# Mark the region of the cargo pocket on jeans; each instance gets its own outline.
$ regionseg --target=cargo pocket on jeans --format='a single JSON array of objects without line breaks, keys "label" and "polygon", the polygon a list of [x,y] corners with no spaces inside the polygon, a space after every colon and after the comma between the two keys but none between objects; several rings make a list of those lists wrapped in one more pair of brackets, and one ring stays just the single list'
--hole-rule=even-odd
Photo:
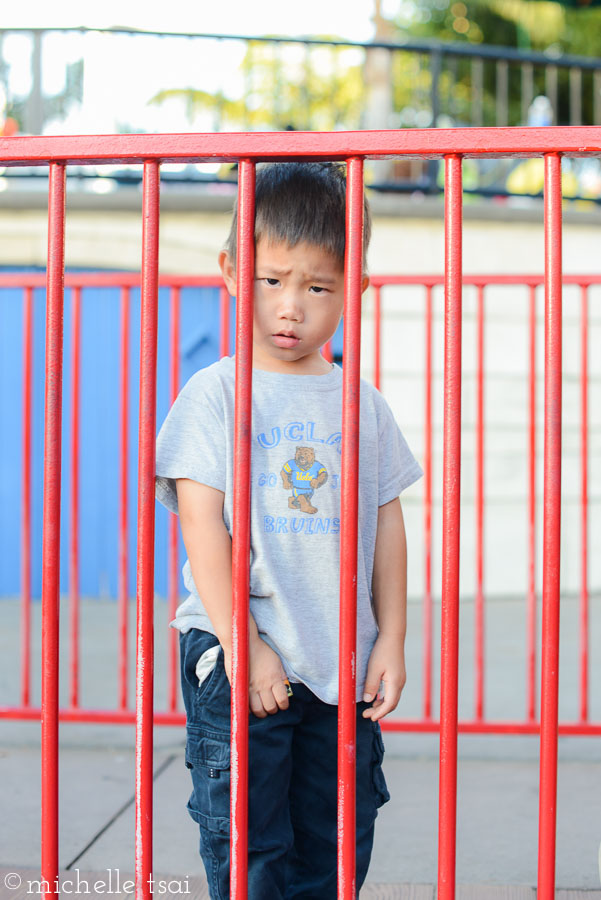
[{"label": "cargo pocket on jeans", "polygon": [[382,768],[382,764],[384,755],[384,745],[379,724],[374,722],[372,757],[372,782],[374,793],[376,810],[382,806],[382,805],[390,800],[390,796]]},{"label": "cargo pocket on jeans", "polygon": [[230,788],[230,734],[211,731],[205,728],[189,723],[187,727],[187,738],[185,760],[186,765],[191,771],[194,790],[188,803],[188,812],[197,823],[210,831],[229,836]]}]

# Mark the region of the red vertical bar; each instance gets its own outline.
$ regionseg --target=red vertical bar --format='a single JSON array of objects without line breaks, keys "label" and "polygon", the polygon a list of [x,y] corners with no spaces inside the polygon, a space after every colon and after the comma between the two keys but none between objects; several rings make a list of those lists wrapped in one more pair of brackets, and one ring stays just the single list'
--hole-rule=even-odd
[{"label": "red vertical bar", "polygon": [[325,360],[331,363],[333,362],[333,357],[332,340],[328,340],[322,349],[322,354]]},{"label": "red vertical bar", "polygon": [[580,719],[583,723],[588,720],[588,663],[589,641],[589,601],[588,578],[588,287],[582,284],[581,289],[581,586],[580,609]]},{"label": "red vertical bar", "polygon": [[252,398],[252,339],[253,329],[255,165],[247,160],[240,160],[239,176],[237,252],[237,298],[234,469],[232,564],[232,693],[231,716],[231,822],[230,853],[231,863],[230,884],[232,900],[243,900],[247,897],[248,845],[248,668],[250,501]]},{"label": "red vertical bar", "polygon": [[220,290],[220,358],[229,356],[230,348],[230,298],[229,293],[226,287],[222,286]]},{"label": "red vertical bar", "polygon": [[380,391],[381,375],[381,286],[375,286],[374,289],[374,386]]},{"label": "red vertical bar", "polygon": [[31,688],[31,447],[32,425],[32,370],[33,348],[33,289],[27,286],[24,290],[23,330],[23,404],[22,469],[22,512],[21,535],[21,705],[25,707],[30,706]]},{"label": "red vertical bar", "polygon": [[158,278],[160,175],[158,162],[147,160],[144,164],[141,294],[140,402],[139,413],[138,478],[137,609],[136,707],[136,900],[151,899],[152,847],[153,702],[154,647],[153,642],[154,562],[154,503],[156,407]]},{"label": "red vertical bar", "polygon": [[529,293],[529,436],[528,467],[529,471],[528,518],[529,576],[527,603],[527,716],[529,721],[534,721],[536,714],[536,607],[537,606],[535,573],[536,547],[536,286],[530,286]]},{"label": "red vertical bar", "polygon": [[128,578],[128,467],[129,445],[129,345],[130,323],[130,289],[122,286],[120,300],[120,342],[120,473],[119,542],[119,585],[118,589],[119,631],[119,705],[122,710],[126,709],[128,704],[128,605],[129,601]]},{"label": "red vertical bar", "polygon": [[477,290],[476,331],[477,360],[476,365],[476,481],[475,490],[476,512],[476,581],[474,634],[475,639],[475,718],[479,721],[483,719],[484,699],[484,623],[483,556],[484,496],[484,286],[478,285]]},{"label": "red vertical bar", "polygon": [[[170,403],[174,403],[179,390],[180,301],[180,287],[172,287],[170,294],[171,309],[170,326]],[[176,614],[178,591],[178,527],[176,514],[169,514],[168,537],[168,611],[169,621],[173,620]],[[175,629],[169,628],[167,637],[168,643],[168,707],[170,711],[175,711],[177,707],[177,695],[178,645],[178,633]]]},{"label": "red vertical bar", "polygon": [[44,467],[42,619],[41,768],[41,876],[48,888],[44,890],[44,897],[58,896],[56,881],[58,874],[58,712],[60,581],[60,509],[61,475],[62,376],[63,334],[65,202],[66,184],[66,169],[64,163],[49,163],[49,206],[47,284],[45,413]]},{"label": "red vertical bar", "polygon": [[429,720],[432,716],[432,643],[433,637],[432,620],[433,616],[432,601],[432,286],[426,286],[425,330],[425,399],[424,468],[424,567],[425,585],[423,615],[423,718]]},{"label": "red vertical bar", "polygon": [[343,353],[342,442],[342,470],[350,474],[341,484],[340,583],[339,709],[338,716],[338,900],[356,900],[355,851],[356,813],[355,805],[356,727],[356,611],[358,485],[359,451],[361,298],[363,234],[363,159],[353,158],[347,161],[345,285]]},{"label": "red vertical bar", "polygon": [[558,699],[560,568],[561,463],[562,376],[562,227],[561,158],[557,153],[545,155],[545,402],[543,576],[540,766],[538,890],[538,900],[553,900],[555,893],[555,855],[556,833]]},{"label": "red vertical bar", "polygon": [[453,155],[445,158],[445,353],[444,398],[443,505],[443,550],[441,648],[440,776],[439,807],[438,900],[453,900],[455,893],[456,833],[458,672],[460,526],[461,416],[461,326],[462,304],[462,162],[460,157]]},{"label": "red vertical bar", "polygon": [[80,415],[80,351],[81,329],[81,287],[73,287],[72,292],[71,353],[71,482],[69,576],[69,587],[70,605],[69,609],[70,655],[70,690],[69,694],[71,707],[77,708],[79,704],[79,531],[79,447]]}]

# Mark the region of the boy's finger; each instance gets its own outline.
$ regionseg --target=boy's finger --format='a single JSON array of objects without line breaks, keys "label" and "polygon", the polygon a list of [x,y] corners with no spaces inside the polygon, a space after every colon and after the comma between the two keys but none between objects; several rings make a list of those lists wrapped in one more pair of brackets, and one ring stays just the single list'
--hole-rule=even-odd
[{"label": "boy's finger", "polygon": [[373,719],[374,714],[377,709],[378,711],[384,702],[382,698],[376,698],[373,703],[370,707],[364,710],[362,714],[364,718],[368,718]]},{"label": "boy's finger", "polygon": [[249,703],[251,711],[256,717],[262,718],[266,717],[267,713],[264,708],[261,697],[258,693],[254,692],[249,692]]},{"label": "boy's finger", "polygon": [[275,700],[279,709],[287,709],[289,705],[288,693],[286,683],[282,681],[275,684],[272,689]]},{"label": "boy's finger", "polygon": [[262,692],[260,696],[263,708],[268,715],[272,715],[278,711],[278,704],[274,695],[273,691],[269,689]]},{"label": "boy's finger", "polygon": [[388,696],[385,695],[382,699],[374,704],[369,712],[371,712],[371,717],[372,721],[377,721],[395,709],[399,701],[400,697],[401,691],[397,689],[393,694],[389,689]]},{"label": "boy's finger", "polygon": [[376,698],[380,688],[381,680],[380,676],[373,676],[368,673],[364,688],[363,701],[368,703]]}]

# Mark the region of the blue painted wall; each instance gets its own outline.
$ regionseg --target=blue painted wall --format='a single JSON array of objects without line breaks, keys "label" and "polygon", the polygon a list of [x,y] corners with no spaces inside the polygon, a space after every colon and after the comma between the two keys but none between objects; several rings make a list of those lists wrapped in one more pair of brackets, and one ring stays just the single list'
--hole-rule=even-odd
[{"label": "blue painted wall", "polygon": [[[120,289],[87,288],[82,290],[80,472],[80,591],[83,596],[115,597],[117,592],[119,480]],[[22,483],[23,290],[19,289],[0,289],[0,542],[0,596],[14,596],[20,592]],[[41,595],[45,317],[45,289],[34,290],[33,442],[32,451],[32,587],[34,598]],[[210,288],[182,288],[181,297],[180,377],[182,385],[197,370],[217,360],[219,353],[219,290]],[[140,291],[131,290],[129,409],[130,436],[129,457],[129,595],[135,594],[137,495],[137,436],[138,420]],[[65,290],[63,394],[61,554],[61,591],[67,592],[70,488],[71,290]],[[169,409],[169,289],[159,290],[159,329],[157,395],[157,429]],[[156,592],[163,597],[166,593],[167,512],[157,503],[155,579]],[[342,350],[341,328],[333,341],[336,355]],[[231,331],[234,335],[234,305],[232,301]],[[180,537],[180,558],[185,559]]]}]

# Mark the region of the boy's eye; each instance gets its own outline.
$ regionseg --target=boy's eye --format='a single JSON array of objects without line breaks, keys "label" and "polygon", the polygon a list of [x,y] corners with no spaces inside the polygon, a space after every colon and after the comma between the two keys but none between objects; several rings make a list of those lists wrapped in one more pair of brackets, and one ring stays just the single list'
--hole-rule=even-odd
[{"label": "boy's eye", "polygon": [[314,285],[310,286],[310,291],[317,294],[322,294],[320,293],[326,292],[326,288],[320,286]]},{"label": "boy's eye", "polygon": [[265,282],[270,286],[276,286],[279,284],[279,280],[275,278],[264,278]]}]

